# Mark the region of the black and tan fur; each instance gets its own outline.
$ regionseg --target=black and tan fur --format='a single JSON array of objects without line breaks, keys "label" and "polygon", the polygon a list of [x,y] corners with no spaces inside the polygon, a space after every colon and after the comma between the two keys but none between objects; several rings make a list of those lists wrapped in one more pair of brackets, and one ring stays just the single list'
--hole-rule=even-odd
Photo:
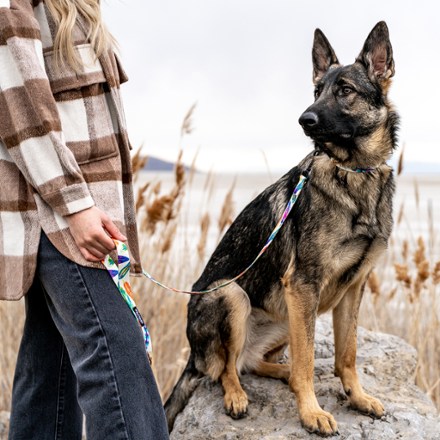
[{"label": "black and tan fur", "polygon": [[[243,417],[247,413],[248,399],[238,380],[240,373],[247,372],[286,380],[295,394],[301,422],[308,431],[329,435],[337,433],[337,425],[332,415],[320,409],[314,391],[314,342],[315,320],[319,314],[332,310],[335,339],[335,374],[339,376],[352,408],[379,418],[385,413],[381,402],[363,391],[355,369],[357,316],[366,280],[378,257],[386,248],[392,225],[393,172],[386,162],[395,146],[398,117],[388,101],[387,92],[395,69],[386,23],[380,22],[371,31],[358,58],[352,65],[341,66],[327,39],[320,30],[316,30],[313,48],[313,79],[315,86],[315,101],[298,120],[306,133],[315,141],[315,151],[252,201],[235,220],[216,249],[193,290],[207,289],[240,273],[258,253],[281,215],[302,171],[310,169],[309,179],[287,220],[272,245],[252,269],[236,282],[213,293],[192,297],[189,303],[187,331],[191,352],[187,366],[166,404],[166,410],[170,429],[201,377],[205,375],[223,384],[225,410],[234,418]],[[371,173],[352,173],[339,168],[338,164],[346,167],[377,168]],[[276,363],[288,343],[290,347],[290,365]]]}]

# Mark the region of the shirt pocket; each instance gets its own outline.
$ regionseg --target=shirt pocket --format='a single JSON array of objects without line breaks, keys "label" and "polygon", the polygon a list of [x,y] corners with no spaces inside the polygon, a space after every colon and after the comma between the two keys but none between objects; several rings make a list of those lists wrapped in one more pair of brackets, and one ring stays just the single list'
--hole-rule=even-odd
[{"label": "shirt pocket", "polygon": [[100,63],[96,56],[93,46],[89,43],[75,45],[74,49],[83,64],[78,72],[67,65],[59,65],[57,64],[54,50],[44,51],[44,61],[46,70],[52,91],[54,95],[61,92],[77,89],[93,84],[106,82],[105,76]]},{"label": "shirt pocket", "polygon": [[114,106],[110,97],[110,93],[102,67],[90,43],[76,45],[75,49],[83,63],[80,71],[76,72],[68,66],[57,66],[54,51],[50,50],[44,53],[45,66],[52,92],[56,102],[60,118],[65,143],[73,153],[79,165],[116,156],[119,152],[118,141],[118,130]]}]

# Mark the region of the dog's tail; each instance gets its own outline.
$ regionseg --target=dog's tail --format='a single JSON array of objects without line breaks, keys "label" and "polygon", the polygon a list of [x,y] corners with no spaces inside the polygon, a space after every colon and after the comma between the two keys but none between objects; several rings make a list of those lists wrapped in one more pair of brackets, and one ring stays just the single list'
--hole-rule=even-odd
[{"label": "dog's tail", "polygon": [[196,388],[203,374],[198,371],[195,366],[194,358],[191,354],[187,364],[180,378],[174,388],[170,396],[165,403],[165,409],[169,432],[172,431],[176,417],[184,408],[188,402],[192,394]]}]

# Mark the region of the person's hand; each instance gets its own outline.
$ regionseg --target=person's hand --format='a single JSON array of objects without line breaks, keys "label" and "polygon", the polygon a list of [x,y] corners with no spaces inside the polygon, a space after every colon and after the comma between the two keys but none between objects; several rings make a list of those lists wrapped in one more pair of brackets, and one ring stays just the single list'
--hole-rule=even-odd
[{"label": "person's hand", "polygon": [[112,238],[121,241],[126,241],[127,239],[119,230],[109,217],[105,213],[95,206],[65,217],[68,223],[70,231],[81,253],[87,261],[96,262],[103,260],[105,256],[115,249],[115,245]]}]

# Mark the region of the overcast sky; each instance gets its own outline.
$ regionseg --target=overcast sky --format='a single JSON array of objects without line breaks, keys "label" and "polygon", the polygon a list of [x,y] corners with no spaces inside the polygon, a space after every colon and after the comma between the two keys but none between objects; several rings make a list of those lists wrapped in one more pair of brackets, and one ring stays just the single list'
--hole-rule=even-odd
[{"label": "overcast sky", "polygon": [[402,118],[400,144],[405,143],[407,160],[440,164],[440,90],[438,83],[440,68],[440,2],[436,0],[386,0],[342,1],[320,0],[308,1],[276,0],[106,0],[103,6],[105,18],[108,26],[119,42],[122,59],[130,80],[123,88],[129,131],[134,146],[144,145],[146,153],[171,160],[177,157],[181,122],[188,108],[197,101],[194,117],[195,131],[183,144],[186,161],[190,163],[198,150],[198,168],[220,171],[265,171],[267,164],[273,172],[286,171],[311,150],[311,143],[304,135],[297,121],[299,116],[312,101],[313,87],[311,81],[311,49],[314,29],[318,27],[326,34],[342,63],[353,63],[373,25],[384,19],[389,26],[396,67],[396,75],[390,95]]}]

